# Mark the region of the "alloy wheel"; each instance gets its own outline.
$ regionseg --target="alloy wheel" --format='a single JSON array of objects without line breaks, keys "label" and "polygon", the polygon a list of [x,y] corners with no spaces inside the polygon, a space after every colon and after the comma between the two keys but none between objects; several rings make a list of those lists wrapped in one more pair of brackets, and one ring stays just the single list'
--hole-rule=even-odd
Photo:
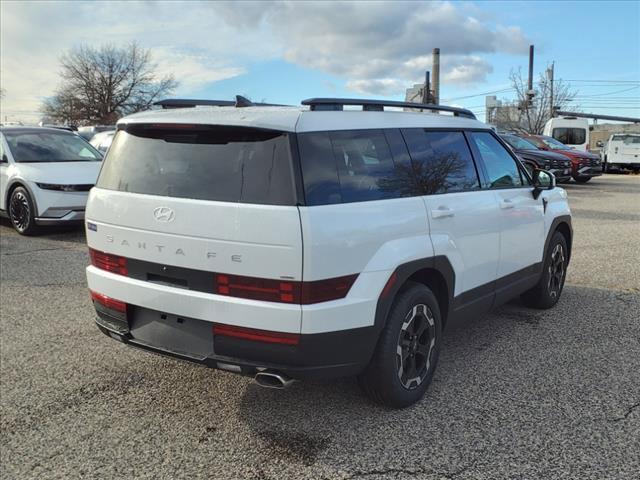
[{"label": "alloy wheel", "polygon": [[406,315],[398,337],[397,350],[397,357],[398,377],[402,385],[409,390],[416,388],[422,383],[430,368],[432,355],[436,342],[436,331],[433,313],[425,304],[417,304]]},{"label": "alloy wheel", "polygon": [[564,248],[559,242],[554,248],[551,255],[551,261],[548,268],[548,286],[547,286],[549,294],[552,298],[556,298],[560,293],[563,284],[565,269],[565,261]]},{"label": "alloy wheel", "polygon": [[12,194],[9,211],[10,218],[15,228],[20,232],[22,232],[28,229],[31,219],[31,214],[29,202],[26,196],[23,192],[19,191]]}]

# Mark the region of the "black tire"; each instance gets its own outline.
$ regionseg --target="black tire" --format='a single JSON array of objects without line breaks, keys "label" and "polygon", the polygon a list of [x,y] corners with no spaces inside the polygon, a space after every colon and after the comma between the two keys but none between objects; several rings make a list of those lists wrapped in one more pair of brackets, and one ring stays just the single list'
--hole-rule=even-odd
[{"label": "black tire", "polygon": [[582,176],[576,176],[578,177],[574,177],[574,180],[579,183],[586,183],[590,181],[592,177]]},{"label": "black tire", "polygon": [[368,396],[378,403],[390,408],[404,408],[420,400],[430,384],[438,361],[442,332],[441,314],[436,297],[430,289],[420,283],[408,282],[406,286],[399,292],[388,314],[386,324],[381,334],[371,362],[358,379],[360,386]]},{"label": "black tire", "polygon": [[27,190],[23,187],[16,187],[11,193],[8,204],[8,210],[9,218],[15,230],[22,235],[32,235],[36,233],[37,229],[35,221],[35,209],[34,204]]},{"label": "black tire", "polygon": [[558,301],[561,295],[565,280],[569,260],[567,242],[564,236],[560,232],[556,231],[553,235],[548,247],[547,253],[544,262],[542,275],[537,285],[523,294],[521,298],[526,305],[532,308],[543,309],[547,309],[553,307]]}]

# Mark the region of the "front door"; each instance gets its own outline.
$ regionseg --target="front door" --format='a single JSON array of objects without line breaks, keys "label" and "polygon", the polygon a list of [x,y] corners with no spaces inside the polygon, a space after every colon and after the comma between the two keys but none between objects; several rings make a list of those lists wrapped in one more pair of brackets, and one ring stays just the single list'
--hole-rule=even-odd
[{"label": "front door", "polygon": [[429,219],[431,238],[436,256],[446,256],[454,269],[456,306],[491,299],[499,261],[501,224],[499,207],[493,192],[480,189],[480,178],[469,147],[462,131],[431,131],[423,129],[404,129],[402,132],[410,152],[413,171],[423,196]]},{"label": "front door", "polygon": [[500,258],[497,275],[499,279],[514,274],[513,280],[517,281],[518,274],[528,275],[531,269],[542,261],[545,235],[543,198],[533,199],[532,187],[518,162],[491,132],[470,132],[468,135],[472,146],[481,159],[485,177],[486,186],[495,197],[500,211],[501,232],[500,237]]}]

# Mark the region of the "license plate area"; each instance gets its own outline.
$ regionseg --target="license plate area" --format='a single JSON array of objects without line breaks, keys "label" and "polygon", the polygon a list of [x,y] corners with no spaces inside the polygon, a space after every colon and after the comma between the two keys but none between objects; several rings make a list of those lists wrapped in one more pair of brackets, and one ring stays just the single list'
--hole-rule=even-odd
[{"label": "license plate area", "polygon": [[135,342],[202,361],[213,354],[213,332],[211,323],[204,321],[139,307],[131,307],[129,314],[130,334]]}]

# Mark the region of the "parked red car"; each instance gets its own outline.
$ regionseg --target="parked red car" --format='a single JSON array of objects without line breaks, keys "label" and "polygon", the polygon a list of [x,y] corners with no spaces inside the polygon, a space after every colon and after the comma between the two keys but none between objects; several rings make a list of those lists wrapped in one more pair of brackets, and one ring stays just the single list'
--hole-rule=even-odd
[{"label": "parked red car", "polygon": [[593,177],[602,175],[602,167],[600,157],[591,153],[574,149],[549,136],[539,135],[523,135],[523,137],[532,142],[540,149],[551,151],[565,155],[571,160],[572,170],[572,178],[577,182],[582,183],[586,183]]}]

